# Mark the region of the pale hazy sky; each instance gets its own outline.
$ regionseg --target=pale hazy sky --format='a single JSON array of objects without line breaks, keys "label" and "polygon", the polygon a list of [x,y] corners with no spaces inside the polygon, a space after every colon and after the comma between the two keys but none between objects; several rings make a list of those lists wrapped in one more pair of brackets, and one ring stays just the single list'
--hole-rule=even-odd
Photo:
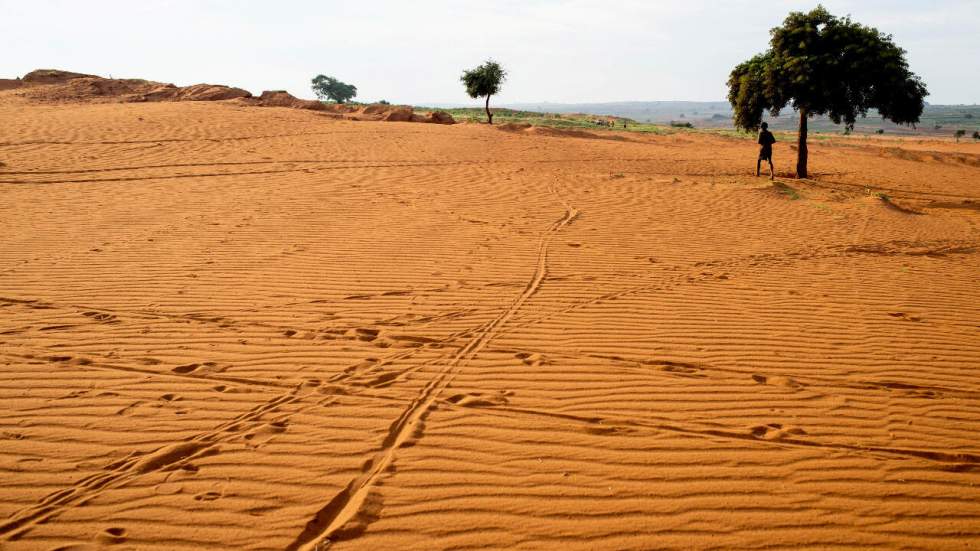
[{"label": "pale hazy sky", "polygon": [[[789,11],[812,9],[817,1],[773,0],[685,1],[629,0],[369,1],[129,0],[0,0],[0,78],[19,76],[35,68],[56,68],[116,77],[144,78],[185,85],[203,82],[236,85],[256,93],[266,89],[286,89],[299,97],[312,97],[308,81],[320,72],[357,85],[359,101],[386,99],[397,103],[470,102],[458,80],[460,72],[492,56],[509,70],[509,80],[495,102],[587,102],[633,100],[724,100],[726,77],[735,64],[768,47],[768,29],[780,23]],[[823,0],[829,10],[894,35],[896,42],[907,50],[911,68],[928,83],[931,103],[979,103],[980,95],[980,0]]]}]

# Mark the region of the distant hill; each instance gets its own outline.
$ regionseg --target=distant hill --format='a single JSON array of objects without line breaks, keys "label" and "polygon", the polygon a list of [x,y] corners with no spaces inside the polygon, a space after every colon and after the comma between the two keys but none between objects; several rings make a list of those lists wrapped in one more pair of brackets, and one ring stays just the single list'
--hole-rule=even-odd
[{"label": "distant hill", "polygon": [[[725,101],[707,102],[679,101],[629,101],[619,102],[570,104],[542,102],[538,103],[517,103],[501,105],[511,109],[549,113],[577,113],[614,116],[632,119],[639,122],[664,123],[675,121],[690,122],[695,128],[733,128],[731,105]],[[927,105],[920,124],[914,129],[885,121],[874,111],[870,112],[867,118],[857,120],[855,131],[859,133],[873,133],[880,129],[889,134],[911,134],[950,135],[958,129],[966,130],[968,135],[980,128],[980,105]],[[782,112],[780,117],[766,117],[773,130],[796,130],[798,123],[797,116],[790,108]],[[808,124],[812,132],[843,132],[843,126],[835,124],[826,117],[816,117]]]},{"label": "distant hill", "polygon": [[668,122],[672,120],[710,118],[714,115],[720,115],[727,118],[731,113],[731,106],[726,102],[659,101],[646,102],[642,101],[572,104],[550,103],[520,103],[503,105],[509,108],[530,111],[562,113],[580,113],[598,115],[611,115],[628,118],[641,122]]}]

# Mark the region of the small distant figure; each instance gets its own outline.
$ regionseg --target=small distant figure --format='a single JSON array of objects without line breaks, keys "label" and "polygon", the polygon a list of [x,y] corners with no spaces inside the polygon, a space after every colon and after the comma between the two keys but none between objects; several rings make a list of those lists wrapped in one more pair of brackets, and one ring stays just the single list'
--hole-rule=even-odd
[{"label": "small distant figure", "polygon": [[770,180],[774,180],[774,169],[772,161],[772,145],[777,142],[772,133],[768,131],[768,124],[764,121],[761,125],[761,129],[757,143],[761,146],[759,156],[757,163],[757,168],[756,177],[760,176],[761,161],[765,160],[768,162],[770,170]]}]

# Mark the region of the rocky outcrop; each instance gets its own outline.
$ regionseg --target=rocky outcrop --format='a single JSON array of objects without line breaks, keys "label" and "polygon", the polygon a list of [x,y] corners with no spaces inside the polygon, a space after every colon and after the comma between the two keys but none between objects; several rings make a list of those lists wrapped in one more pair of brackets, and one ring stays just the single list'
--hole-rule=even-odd
[{"label": "rocky outcrop", "polygon": [[281,107],[319,111],[330,117],[349,120],[454,124],[455,120],[450,114],[442,111],[416,113],[411,106],[393,106],[385,103],[368,105],[330,104],[319,101],[300,99],[283,90],[264,91],[258,98],[244,89],[220,85],[202,84],[180,87],[171,84],[138,79],[114,79],[53,69],[39,69],[27,74],[21,79],[0,80],[0,90],[24,90],[11,93],[38,102],[102,102],[154,102],[217,101],[234,100],[248,106],[269,107]]}]

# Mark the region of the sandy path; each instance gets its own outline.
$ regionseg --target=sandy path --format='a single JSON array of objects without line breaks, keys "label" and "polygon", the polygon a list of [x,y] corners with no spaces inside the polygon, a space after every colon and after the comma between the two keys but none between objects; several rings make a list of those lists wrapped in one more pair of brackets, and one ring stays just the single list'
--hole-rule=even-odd
[{"label": "sandy path", "polygon": [[[784,180],[781,190],[747,174],[754,157],[752,143],[695,134],[592,139],[543,136],[470,125],[344,122],[294,110],[194,104],[28,106],[0,99],[0,384],[0,548],[315,549],[329,539],[335,549],[426,549],[875,548],[967,549],[980,538],[980,207],[975,144],[831,141],[812,145],[813,181]],[[776,146],[779,172],[793,165],[788,144]]]}]

